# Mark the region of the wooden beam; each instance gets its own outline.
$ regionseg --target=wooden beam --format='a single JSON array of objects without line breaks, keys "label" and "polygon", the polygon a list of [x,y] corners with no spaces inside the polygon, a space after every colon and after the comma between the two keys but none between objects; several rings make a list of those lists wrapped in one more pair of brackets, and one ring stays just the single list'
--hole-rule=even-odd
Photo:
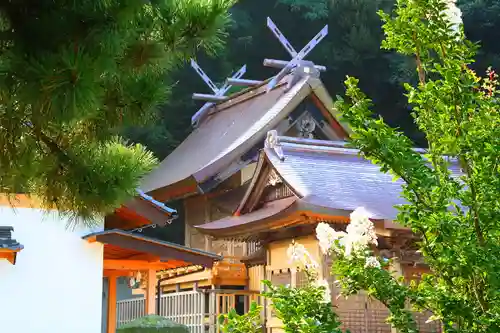
[{"label": "wooden beam", "polygon": [[116,321],[117,307],[117,276],[113,275],[108,277],[108,294],[107,329],[107,333],[116,333],[116,325],[117,319]]},{"label": "wooden beam", "polygon": [[155,314],[155,302],[156,288],[155,290],[156,284],[156,270],[152,269],[149,269],[147,273],[147,284],[145,296],[145,314],[148,315]]},{"label": "wooden beam", "polygon": [[103,269],[103,276],[106,277],[112,276],[119,277],[131,277],[135,271],[136,270],[109,270],[105,269],[104,271]]},{"label": "wooden beam", "polygon": [[[401,277],[404,277],[404,274],[402,266],[398,259],[399,258],[393,258],[393,260],[391,263],[389,273],[390,271],[391,275],[397,279]],[[398,333],[398,331],[395,327],[391,325],[391,333]]]},{"label": "wooden beam", "polygon": [[7,248],[6,249],[4,248],[5,249],[0,249],[0,253],[7,253],[20,252],[20,249],[13,249],[15,250]]}]

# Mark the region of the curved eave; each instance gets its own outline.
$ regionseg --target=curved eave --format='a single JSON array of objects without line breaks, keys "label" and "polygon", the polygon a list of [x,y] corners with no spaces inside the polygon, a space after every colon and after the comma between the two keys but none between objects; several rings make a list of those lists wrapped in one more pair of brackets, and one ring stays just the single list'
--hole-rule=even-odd
[{"label": "curved eave", "polygon": [[163,187],[157,188],[146,193],[151,196],[160,201],[166,202],[172,200],[181,199],[193,195],[198,194],[199,190],[198,183],[195,177],[192,175],[184,179]]},{"label": "curved eave", "polygon": [[251,213],[240,216],[233,216],[209,223],[203,225],[195,226],[201,233],[210,235],[217,238],[224,238],[247,239],[254,237],[263,232],[271,232],[297,225],[315,223],[322,221],[333,221],[341,223],[348,223],[349,219],[348,212],[310,204],[303,200],[296,197],[292,197],[273,201],[262,208]]},{"label": "curved eave", "polygon": [[246,211],[245,210],[248,201],[254,191],[255,186],[262,181],[262,177],[266,177],[268,175],[263,171],[267,171],[265,167],[267,163],[267,159],[265,157],[265,152],[261,149],[259,156],[256,167],[255,169],[249,185],[243,197],[234,214],[235,216],[239,216]]},{"label": "curved eave", "polygon": [[152,224],[163,225],[169,221],[178,217],[177,211],[156,200],[138,190],[139,195],[126,202],[120,207],[114,211],[114,213],[106,217],[106,228],[112,228],[129,229]]}]

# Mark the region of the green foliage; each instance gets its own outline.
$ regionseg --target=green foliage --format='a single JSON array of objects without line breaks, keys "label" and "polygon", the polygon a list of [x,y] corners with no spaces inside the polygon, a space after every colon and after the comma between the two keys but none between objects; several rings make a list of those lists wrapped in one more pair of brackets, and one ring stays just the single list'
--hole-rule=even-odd
[{"label": "green foliage", "polygon": [[331,302],[325,300],[325,286],[315,286],[311,281],[306,286],[299,288],[292,288],[288,286],[273,286],[270,281],[262,281],[269,290],[263,294],[270,300],[278,318],[282,320],[285,332],[292,333],[341,333],[340,322],[332,306]]},{"label": "green foliage", "polygon": [[[425,155],[414,152],[411,141],[400,132],[390,127],[381,119],[372,117],[372,102],[357,86],[358,80],[349,77],[345,83],[347,88],[345,101],[340,100],[337,107],[353,129],[352,144],[358,148],[364,156],[404,181],[403,194],[409,203],[400,207],[398,221],[421,236],[419,248],[431,270],[420,283],[407,286],[380,270],[372,268],[362,272],[362,262],[350,267],[340,260],[335,269],[351,293],[364,289],[387,305],[391,313],[391,322],[402,332],[416,332],[413,322],[403,307],[408,302],[417,309],[432,311],[432,320],[441,320],[446,332],[498,332],[500,328],[500,267],[498,259],[500,255],[500,205],[498,198],[500,187],[500,115],[498,111],[499,92],[496,73],[489,71],[483,79],[470,69],[478,47],[465,39],[462,31],[455,33],[444,13],[446,2],[442,0],[399,0],[393,15],[382,13],[386,37],[382,46],[415,58],[419,80],[416,85],[406,84],[405,89],[415,122],[425,136],[428,148]],[[463,173],[458,177],[451,172],[455,160]]]},{"label": "green foliage", "polygon": [[401,333],[418,333],[419,331],[410,309],[406,306],[408,298],[414,294],[403,284],[399,280],[394,278],[387,266],[383,269],[377,268],[369,268],[365,267],[366,261],[364,256],[356,256],[349,258],[336,253],[332,269],[339,281],[340,286],[345,296],[357,294],[360,290],[364,290],[373,298],[377,299],[389,309],[390,315],[386,320]]},{"label": "green foliage", "polygon": [[279,3],[289,6],[292,11],[299,12],[306,18],[312,20],[323,19],[328,17],[329,11],[329,0],[279,0]]},{"label": "green foliage", "polygon": [[153,315],[149,315],[144,317],[139,318],[129,323],[123,325],[117,329],[117,332],[122,333],[190,333],[188,326],[178,324],[171,321],[161,316]]},{"label": "green foliage", "polygon": [[54,206],[64,213],[72,212],[89,219],[111,211],[127,197],[133,195],[140,178],[154,166],[156,160],[140,146],[130,145],[115,137],[123,126],[142,125],[156,118],[156,106],[167,98],[169,78],[173,70],[200,48],[211,54],[220,49],[229,17],[227,12],[233,0],[146,1],[138,0],[114,1],[103,0],[85,1],[46,0],[22,1],[3,1],[0,5],[0,185],[2,192],[11,193],[22,191],[40,195],[47,206]]},{"label": "green foliage", "polygon": [[233,307],[227,314],[224,314],[219,317],[219,321],[220,329],[222,333],[258,333],[262,331],[261,319],[260,316],[262,309],[262,307],[258,305],[253,301],[248,312],[240,316]]}]

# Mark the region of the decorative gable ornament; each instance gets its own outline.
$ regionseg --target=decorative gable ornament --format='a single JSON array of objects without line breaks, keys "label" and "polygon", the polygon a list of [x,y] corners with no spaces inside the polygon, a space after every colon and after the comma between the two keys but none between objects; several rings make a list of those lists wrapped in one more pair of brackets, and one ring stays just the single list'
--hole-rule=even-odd
[{"label": "decorative gable ornament", "polygon": [[311,139],[315,138],[314,137],[313,133],[316,128],[316,123],[314,119],[311,114],[307,112],[304,115],[297,123],[297,129],[299,132],[299,136],[303,138]]},{"label": "decorative gable ornament", "polygon": [[268,178],[267,184],[272,186],[276,186],[278,184],[284,183],[283,182],[281,178],[276,172],[274,169],[270,171]]},{"label": "decorative gable ornament", "polygon": [[265,139],[264,146],[266,148],[273,149],[281,161],[285,161],[285,157],[280,143],[279,140],[278,132],[276,130],[272,130],[267,133],[266,141]]},{"label": "decorative gable ornament", "polygon": [[278,28],[274,22],[268,17],[267,22],[268,27],[290,55],[293,59],[289,61],[270,59],[264,59],[264,66],[277,68],[281,68],[281,71],[274,77],[270,81],[267,86],[267,90],[268,92],[274,88],[285,76],[291,72],[293,74],[291,78],[288,82],[287,89],[289,89],[303,77],[308,76],[319,78],[321,71],[326,71],[326,67],[324,66],[315,65],[313,62],[304,60],[304,59],[321,41],[328,33],[328,24],[310,41],[298,52],[294,48]]},{"label": "decorative gable ornament", "polygon": [[213,94],[204,94],[194,93],[191,97],[195,100],[203,100],[207,102],[195,113],[191,120],[193,126],[197,126],[207,114],[208,110],[216,104],[216,103],[225,101],[228,98],[225,94],[231,89],[233,85],[244,86],[252,86],[261,84],[262,81],[242,79],[242,77],[246,72],[246,65],[244,65],[229,78],[226,79],[224,83],[220,88],[214,83],[197,63],[195,60],[191,59],[191,66],[208,86],[212,90]]}]

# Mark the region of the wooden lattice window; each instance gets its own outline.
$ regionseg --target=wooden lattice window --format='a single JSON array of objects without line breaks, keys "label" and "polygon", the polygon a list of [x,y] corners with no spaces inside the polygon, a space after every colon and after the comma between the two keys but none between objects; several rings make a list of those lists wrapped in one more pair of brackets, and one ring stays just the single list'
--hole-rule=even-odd
[{"label": "wooden lattice window", "polygon": [[278,272],[274,273],[274,271],[271,276],[271,283],[276,286],[278,286],[283,285],[283,286],[292,284],[291,283],[291,272],[289,271],[285,272]]},{"label": "wooden lattice window", "polygon": [[304,271],[298,271],[296,274],[296,287],[298,288],[306,287],[308,282],[307,275]]}]

